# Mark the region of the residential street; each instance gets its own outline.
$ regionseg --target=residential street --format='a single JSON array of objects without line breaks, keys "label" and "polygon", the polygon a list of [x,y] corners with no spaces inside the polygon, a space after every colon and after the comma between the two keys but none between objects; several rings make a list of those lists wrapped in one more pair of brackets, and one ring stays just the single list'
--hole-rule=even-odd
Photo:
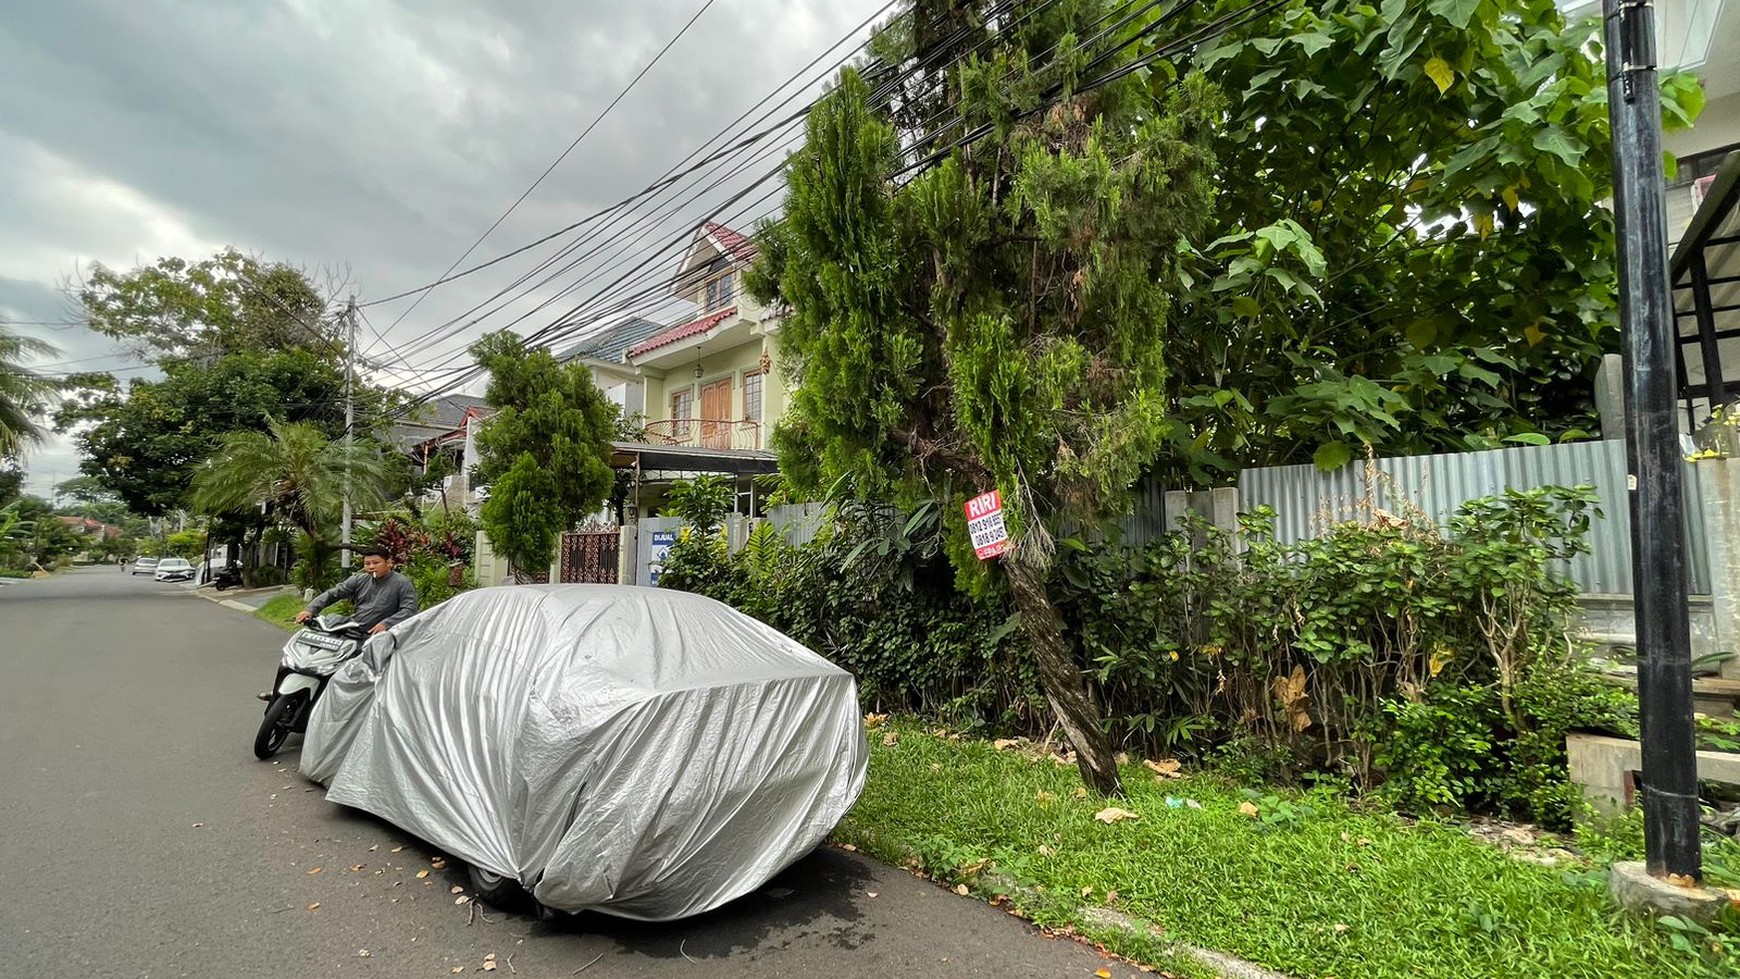
[{"label": "residential street", "polygon": [[40,979],[177,977],[438,976],[479,971],[494,952],[498,975],[537,977],[693,976],[820,977],[1085,977],[1104,967],[1120,978],[1139,974],[1078,944],[1051,940],[997,910],[843,851],[827,848],[800,862],[764,891],[703,918],[667,925],[637,925],[591,914],[556,926],[527,917],[457,905],[450,889],[466,882],[457,860],[419,880],[432,855],[427,847],[384,823],[329,804],[295,769],[299,738],[272,764],[257,762],[249,750],[261,709],[251,695],[269,681],[284,635],[269,625],[191,595],[184,588],[128,576],[111,567],[0,585],[0,856],[8,886],[0,923],[3,973]]}]

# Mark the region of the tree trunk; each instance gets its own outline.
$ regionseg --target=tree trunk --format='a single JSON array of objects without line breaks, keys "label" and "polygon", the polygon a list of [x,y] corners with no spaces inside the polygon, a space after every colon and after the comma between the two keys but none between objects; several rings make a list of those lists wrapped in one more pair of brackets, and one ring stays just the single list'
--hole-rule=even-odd
[{"label": "tree trunk", "polygon": [[1022,620],[1022,628],[1038,663],[1041,682],[1055,715],[1076,752],[1077,763],[1085,783],[1101,795],[1123,794],[1111,742],[1102,729],[1102,719],[1088,695],[1078,662],[1064,633],[1059,615],[1044,587],[1043,572],[1020,558],[1016,553],[1004,559],[1014,601]]}]

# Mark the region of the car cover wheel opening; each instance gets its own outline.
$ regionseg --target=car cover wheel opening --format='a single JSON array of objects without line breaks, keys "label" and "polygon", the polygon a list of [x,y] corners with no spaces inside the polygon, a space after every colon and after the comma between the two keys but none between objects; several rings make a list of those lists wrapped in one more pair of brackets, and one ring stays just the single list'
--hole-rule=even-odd
[{"label": "car cover wheel opening", "polygon": [[519,902],[524,898],[525,892],[516,880],[496,874],[475,865],[468,865],[468,874],[473,891],[478,898],[497,907],[506,907]]},{"label": "car cover wheel opening", "polygon": [[284,744],[291,732],[295,717],[299,709],[303,694],[297,693],[275,697],[267,709],[254,743],[254,752],[259,759],[264,760],[273,756]]}]

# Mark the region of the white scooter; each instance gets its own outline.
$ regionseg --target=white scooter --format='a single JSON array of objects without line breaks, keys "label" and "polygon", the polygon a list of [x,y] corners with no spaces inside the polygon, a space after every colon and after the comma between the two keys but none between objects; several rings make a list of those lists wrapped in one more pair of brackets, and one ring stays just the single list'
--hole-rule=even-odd
[{"label": "white scooter", "polygon": [[282,747],[291,733],[305,733],[314,704],[339,666],[360,653],[369,633],[365,627],[342,616],[324,615],[312,619],[284,645],[273,689],[254,743],[254,752],[259,759],[269,759]]}]

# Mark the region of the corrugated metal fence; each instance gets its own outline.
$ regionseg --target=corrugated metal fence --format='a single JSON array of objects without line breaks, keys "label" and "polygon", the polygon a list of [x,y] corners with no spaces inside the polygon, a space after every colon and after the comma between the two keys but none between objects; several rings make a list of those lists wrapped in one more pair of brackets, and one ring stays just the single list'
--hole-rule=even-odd
[{"label": "corrugated metal fence", "polygon": [[[1608,440],[1545,446],[1529,446],[1477,452],[1375,460],[1376,476],[1368,481],[1367,467],[1357,462],[1326,474],[1309,465],[1247,470],[1239,475],[1239,509],[1245,512],[1265,503],[1276,511],[1276,537],[1287,544],[1319,535],[1330,523],[1354,518],[1373,506],[1401,516],[1422,512],[1439,522],[1447,521],[1461,502],[1504,492],[1508,488],[1527,489],[1548,485],[1593,485],[1600,498],[1604,517],[1591,523],[1590,551],[1570,561],[1569,575],[1587,593],[1628,594],[1633,590],[1625,449],[1624,441]],[[1709,593],[1708,557],[1696,466],[1683,463],[1688,569],[1693,594]]]}]

